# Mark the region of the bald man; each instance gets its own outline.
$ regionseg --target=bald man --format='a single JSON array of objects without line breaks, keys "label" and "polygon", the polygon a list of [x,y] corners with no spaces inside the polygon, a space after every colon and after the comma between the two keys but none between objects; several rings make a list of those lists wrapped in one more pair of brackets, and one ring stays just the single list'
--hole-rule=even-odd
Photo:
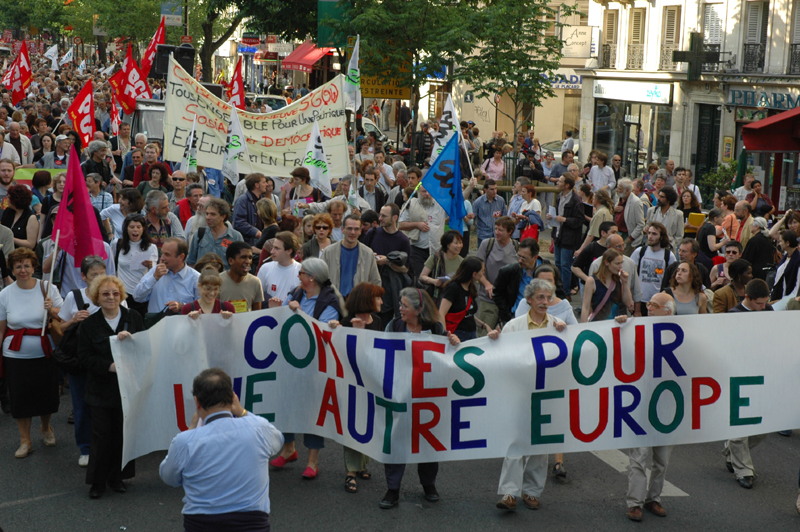
[{"label": "bald man", "polygon": [[665,163],[665,169],[667,173],[667,177],[666,184],[668,186],[675,187],[676,181],[674,175],[675,164],[673,160],[667,160]]},{"label": "bald man", "polygon": [[[664,484],[672,446],[657,446],[655,447],[641,447],[629,449],[628,487],[626,499],[628,509],[625,515],[632,521],[643,521],[642,508],[659,517],[666,517],[666,511],[660,503],[660,497]],[[654,295],[647,303],[649,316],[670,316],[676,314],[676,306],[672,296],[662,292]],[[627,320],[627,316],[619,316],[616,321],[623,323]],[[652,472],[648,482],[647,473],[648,466]]]},{"label": "bald man", "polygon": [[[634,304],[633,314],[641,316],[641,297],[642,297],[640,280],[637,274],[637,264],[630,257],[623,255],[623,270],[628,273],[628,281]],[[612,234],[607,237],[607,247],[610,249],[615,249],[623,253],[625,248],[625,243],[623,238],[618,234]],[[602,257],[599,257],[592,262],[587,275],[592,276],[597,272],[602,261]]]},{"label": "bald man", "polygon": [[740,201],[735,204],[734,213],[736,217],[740,222],[739,230],[736,235],[729,235],[735,240],[739,241],[744,249],[752,234],[752,226],[751,205],[746,201]]}]

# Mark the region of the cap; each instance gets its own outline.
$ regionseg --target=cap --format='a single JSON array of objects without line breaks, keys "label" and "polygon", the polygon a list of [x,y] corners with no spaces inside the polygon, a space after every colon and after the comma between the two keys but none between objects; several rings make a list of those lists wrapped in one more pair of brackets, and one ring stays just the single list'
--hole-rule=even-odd
[{"label": "cap", "polygon": [[55,142],[59,142],[63,140],[67,140],[70,138],[65,135],[61,134],[63,135],[58,135],[55,140],[57,141]]},{"label": "cap", "polygon": [[471,121],[466,122],[471,125],[475,125],[475,122],[470,120]]}]

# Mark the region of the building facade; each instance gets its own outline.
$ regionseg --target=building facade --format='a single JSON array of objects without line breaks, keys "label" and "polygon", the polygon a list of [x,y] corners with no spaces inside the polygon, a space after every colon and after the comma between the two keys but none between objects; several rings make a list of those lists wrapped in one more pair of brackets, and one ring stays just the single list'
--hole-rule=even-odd
[{"label": "building facade", "polygon": [[[735,160],[742,148],[741,129],[747,123],[800,106],[800,1],[692,0],[634,0],[629,2],[590,3],[588,24],[600,28],[597,44],[597,56],[578,71],[583,77],[580,134],[584,143],[607,153],[621,155],[631,175],[641,175],[651,161],[663,166],[668,158],[678,166],[690,167],[698,178],[721,161]],[[687,81],[688,63],[673,63],[672,51],[687,50],[693,32],[702,33],[704,51],[720,52],[719,62],[703,64],[700,80]],[[766,154],[751,154],[747,160],[769,190],[773,156]],[[781,186],[793,186],[798,177],[797,156],[784,157]]]}]

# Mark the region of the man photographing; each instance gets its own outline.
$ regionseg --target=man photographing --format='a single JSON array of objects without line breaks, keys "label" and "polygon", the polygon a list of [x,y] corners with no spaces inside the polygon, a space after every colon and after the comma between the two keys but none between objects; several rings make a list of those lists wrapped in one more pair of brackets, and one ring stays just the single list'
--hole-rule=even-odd
[{"label": "man photographing", "polygon": [[202,371],[194,380],[192,391],[197,411],[188,430],[177,435],[170,444],[168,454],[160,466],[160,476],[165,483],[173,487],[183,486],[185,491],[183,512],[185,532],[209,530],[268,532],[270,528],[268,518],[270,511],[268,462],[271,455],[277,453],[283,445],[283,435],[269,422],[257,415],[249,415],[242,407],[233,391],[231,378],[218,367]]}]

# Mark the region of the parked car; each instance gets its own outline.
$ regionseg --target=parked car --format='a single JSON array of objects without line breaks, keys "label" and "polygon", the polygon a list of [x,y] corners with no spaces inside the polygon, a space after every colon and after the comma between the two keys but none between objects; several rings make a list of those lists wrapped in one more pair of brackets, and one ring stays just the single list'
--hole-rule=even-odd
[{"label": "parked car", "polygon": [[[556,164],[561,162],[561,148],[564,140],[555,140],[548,142],[541,144],[541,145],[545,153],[548,151],[552,151],[554,155]],[[580,139],[577,137],[573,137],[574,143],[573,151],[577,160],[579,156]]]},{"label": "parked car", "polygon": [[369,135],[370,132],[374,132],[377,134],[378,138],[383,144],[385,151],[394,150],[394,142],[385,135],[371,119],[364,117],[362,119],[362,127],[366,135]]},{"label": "parked car", "polygon": [[280,109],[288,105],[285,97],[276,95],[264,94],[246,93],[245,97],[255,102],[260,107],[262,103],[266,103],[273,111]]}]

